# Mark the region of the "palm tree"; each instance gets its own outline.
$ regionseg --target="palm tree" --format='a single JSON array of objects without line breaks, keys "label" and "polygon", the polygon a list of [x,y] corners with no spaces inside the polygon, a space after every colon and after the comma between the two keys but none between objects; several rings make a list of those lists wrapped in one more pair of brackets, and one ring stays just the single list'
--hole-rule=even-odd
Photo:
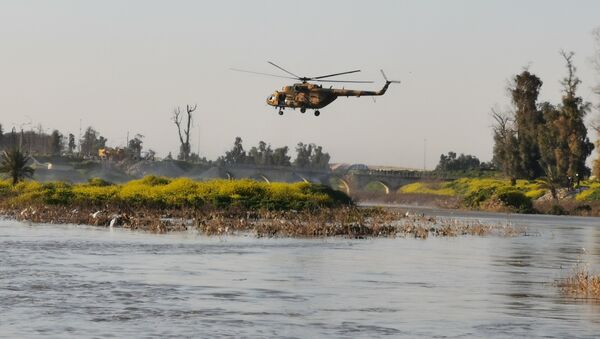
[{"label": "palm tree", "polygon": [[26,164],[31,160],[29,156],[24,154],[16,148],[10,151],[4,151],[0,158],[0,173],[7,173],[10,178],[12,178],[12,184],[15,185],[20,181],[27,177],[32,178],[34,173],[34,169]]}]

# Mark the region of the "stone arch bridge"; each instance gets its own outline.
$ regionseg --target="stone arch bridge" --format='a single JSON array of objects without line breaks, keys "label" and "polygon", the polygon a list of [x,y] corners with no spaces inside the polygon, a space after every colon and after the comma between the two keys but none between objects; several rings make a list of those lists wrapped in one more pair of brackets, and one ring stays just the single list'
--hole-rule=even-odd
[{"label": "stone arch bridge", "polygon": [[375,184],[381,186],[384,192],[388,194],[396,191],[402,186],[419,181],[436,181],[454,179],[448,177],[436,175],[434,172],[411,170],[374,170],[364,169],[338,170],[337,171],[278,166],[234,165],[228,166],[214,167],[204,172],[192,176],[196,179],[204,180],[217,178],[232,179],[248,178],[260,181],[271,182],[308,182],[326,185],[344,191],[349,194],[364,191],[367,186]]}]

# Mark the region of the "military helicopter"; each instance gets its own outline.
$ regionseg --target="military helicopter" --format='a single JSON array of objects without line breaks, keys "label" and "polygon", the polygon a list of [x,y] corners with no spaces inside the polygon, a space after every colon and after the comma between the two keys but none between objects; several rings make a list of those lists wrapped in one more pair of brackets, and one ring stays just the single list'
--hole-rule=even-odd
[{"label": "military helicopter", "polygon": [[279,109],[279,115],[283,115],[285,107],[294,109],[299,108],[301,113],[305,113],[307,109],[314,109],[314,116],[320,116],[320,109],[328,105],[341,96],[349,97],[354,96],[358,97],[365,96],[380,96],[385,94],[388,88],[391,83],[400,83],[400,81],[389,81],[382,69],[381,72],[385,80],[385,84],[381,90],[377,91],[349,90],[347,89],[325,88],[321,85],[310,83],[311,82],[350,83],[372,83],[372,81],[330,80],[324,80],[324,79],[336,76],[360,72],[360,70],[356,70],[319,76],[313,77],[301,77],[279,66],[272,62],[267,62],[273,66],[288,74],[289,76],[276,75],[233,68],[231,70],[235,71],[296,80],[302,81],[289,86],[284,86],[281,91],[276,91],[266,99],[267,104]]}]

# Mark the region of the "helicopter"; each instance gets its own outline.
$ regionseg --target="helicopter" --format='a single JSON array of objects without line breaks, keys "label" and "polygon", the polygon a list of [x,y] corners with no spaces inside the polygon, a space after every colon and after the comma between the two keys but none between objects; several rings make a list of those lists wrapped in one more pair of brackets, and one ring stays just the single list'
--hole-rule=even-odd
[{"label": "helicopter", "polygon": [[257,72],[233,68],[231,70],[235,71],[289,79],[302,81],[289,86],[284,86],[281,91],[276,91],[265,100],[267,104],[279,110],[278,114],[283,116],[285,107],[293,109],[299,108],[301,113],[305,113],[307,109],[314,109],[314,116],[320,116],[320,109],[330,104],[339,97],[343,96],[348,97],[353,96],[357,97],[366,96],[380,96],[385,94],[390,84],[395,83],[400,83],[400,81],[389,81],[383,70],[379,70],[383,76],[385,83],[382,89],[378,91],[353,90],[334,88],[333,87],[325,88],[321,85],[310,82],[351,83],[372,83],[372,81],[332,80],[326,80],[326,78],[342,75],[360,72],[360,70],[356,70],[313,77],[301,77],[281,67],[268,60],[269,64],[288,74],[288,76],[279,75]]}]

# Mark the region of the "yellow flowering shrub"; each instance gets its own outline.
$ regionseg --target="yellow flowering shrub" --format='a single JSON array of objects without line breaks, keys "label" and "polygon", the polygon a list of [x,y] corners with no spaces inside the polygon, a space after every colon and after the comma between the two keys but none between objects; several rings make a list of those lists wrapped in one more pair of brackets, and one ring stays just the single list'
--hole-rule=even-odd
[{"label": "yellow flowering shrub", "polygon": [[0,181],[0,197],[18,203],[40,203],[65,205],[70,203],[97,205],[116,203],[133,206],[143,206],[159,208],[196,207],[208,205],[220,208],[232,207],[278,209],[301,209],[334,206],[351,203],[350,198],[343,193],[324,186],[306,183],[269,183],[250,180],[225,180],[197,181],[187,178],[179,178],[173,179],[161,177],[149,176],[144,178],[117,185],[95,178],[84,184],[69,184],[60,182],[40,183],[33,181],[22,182],[13,187],[9,184]]}]

